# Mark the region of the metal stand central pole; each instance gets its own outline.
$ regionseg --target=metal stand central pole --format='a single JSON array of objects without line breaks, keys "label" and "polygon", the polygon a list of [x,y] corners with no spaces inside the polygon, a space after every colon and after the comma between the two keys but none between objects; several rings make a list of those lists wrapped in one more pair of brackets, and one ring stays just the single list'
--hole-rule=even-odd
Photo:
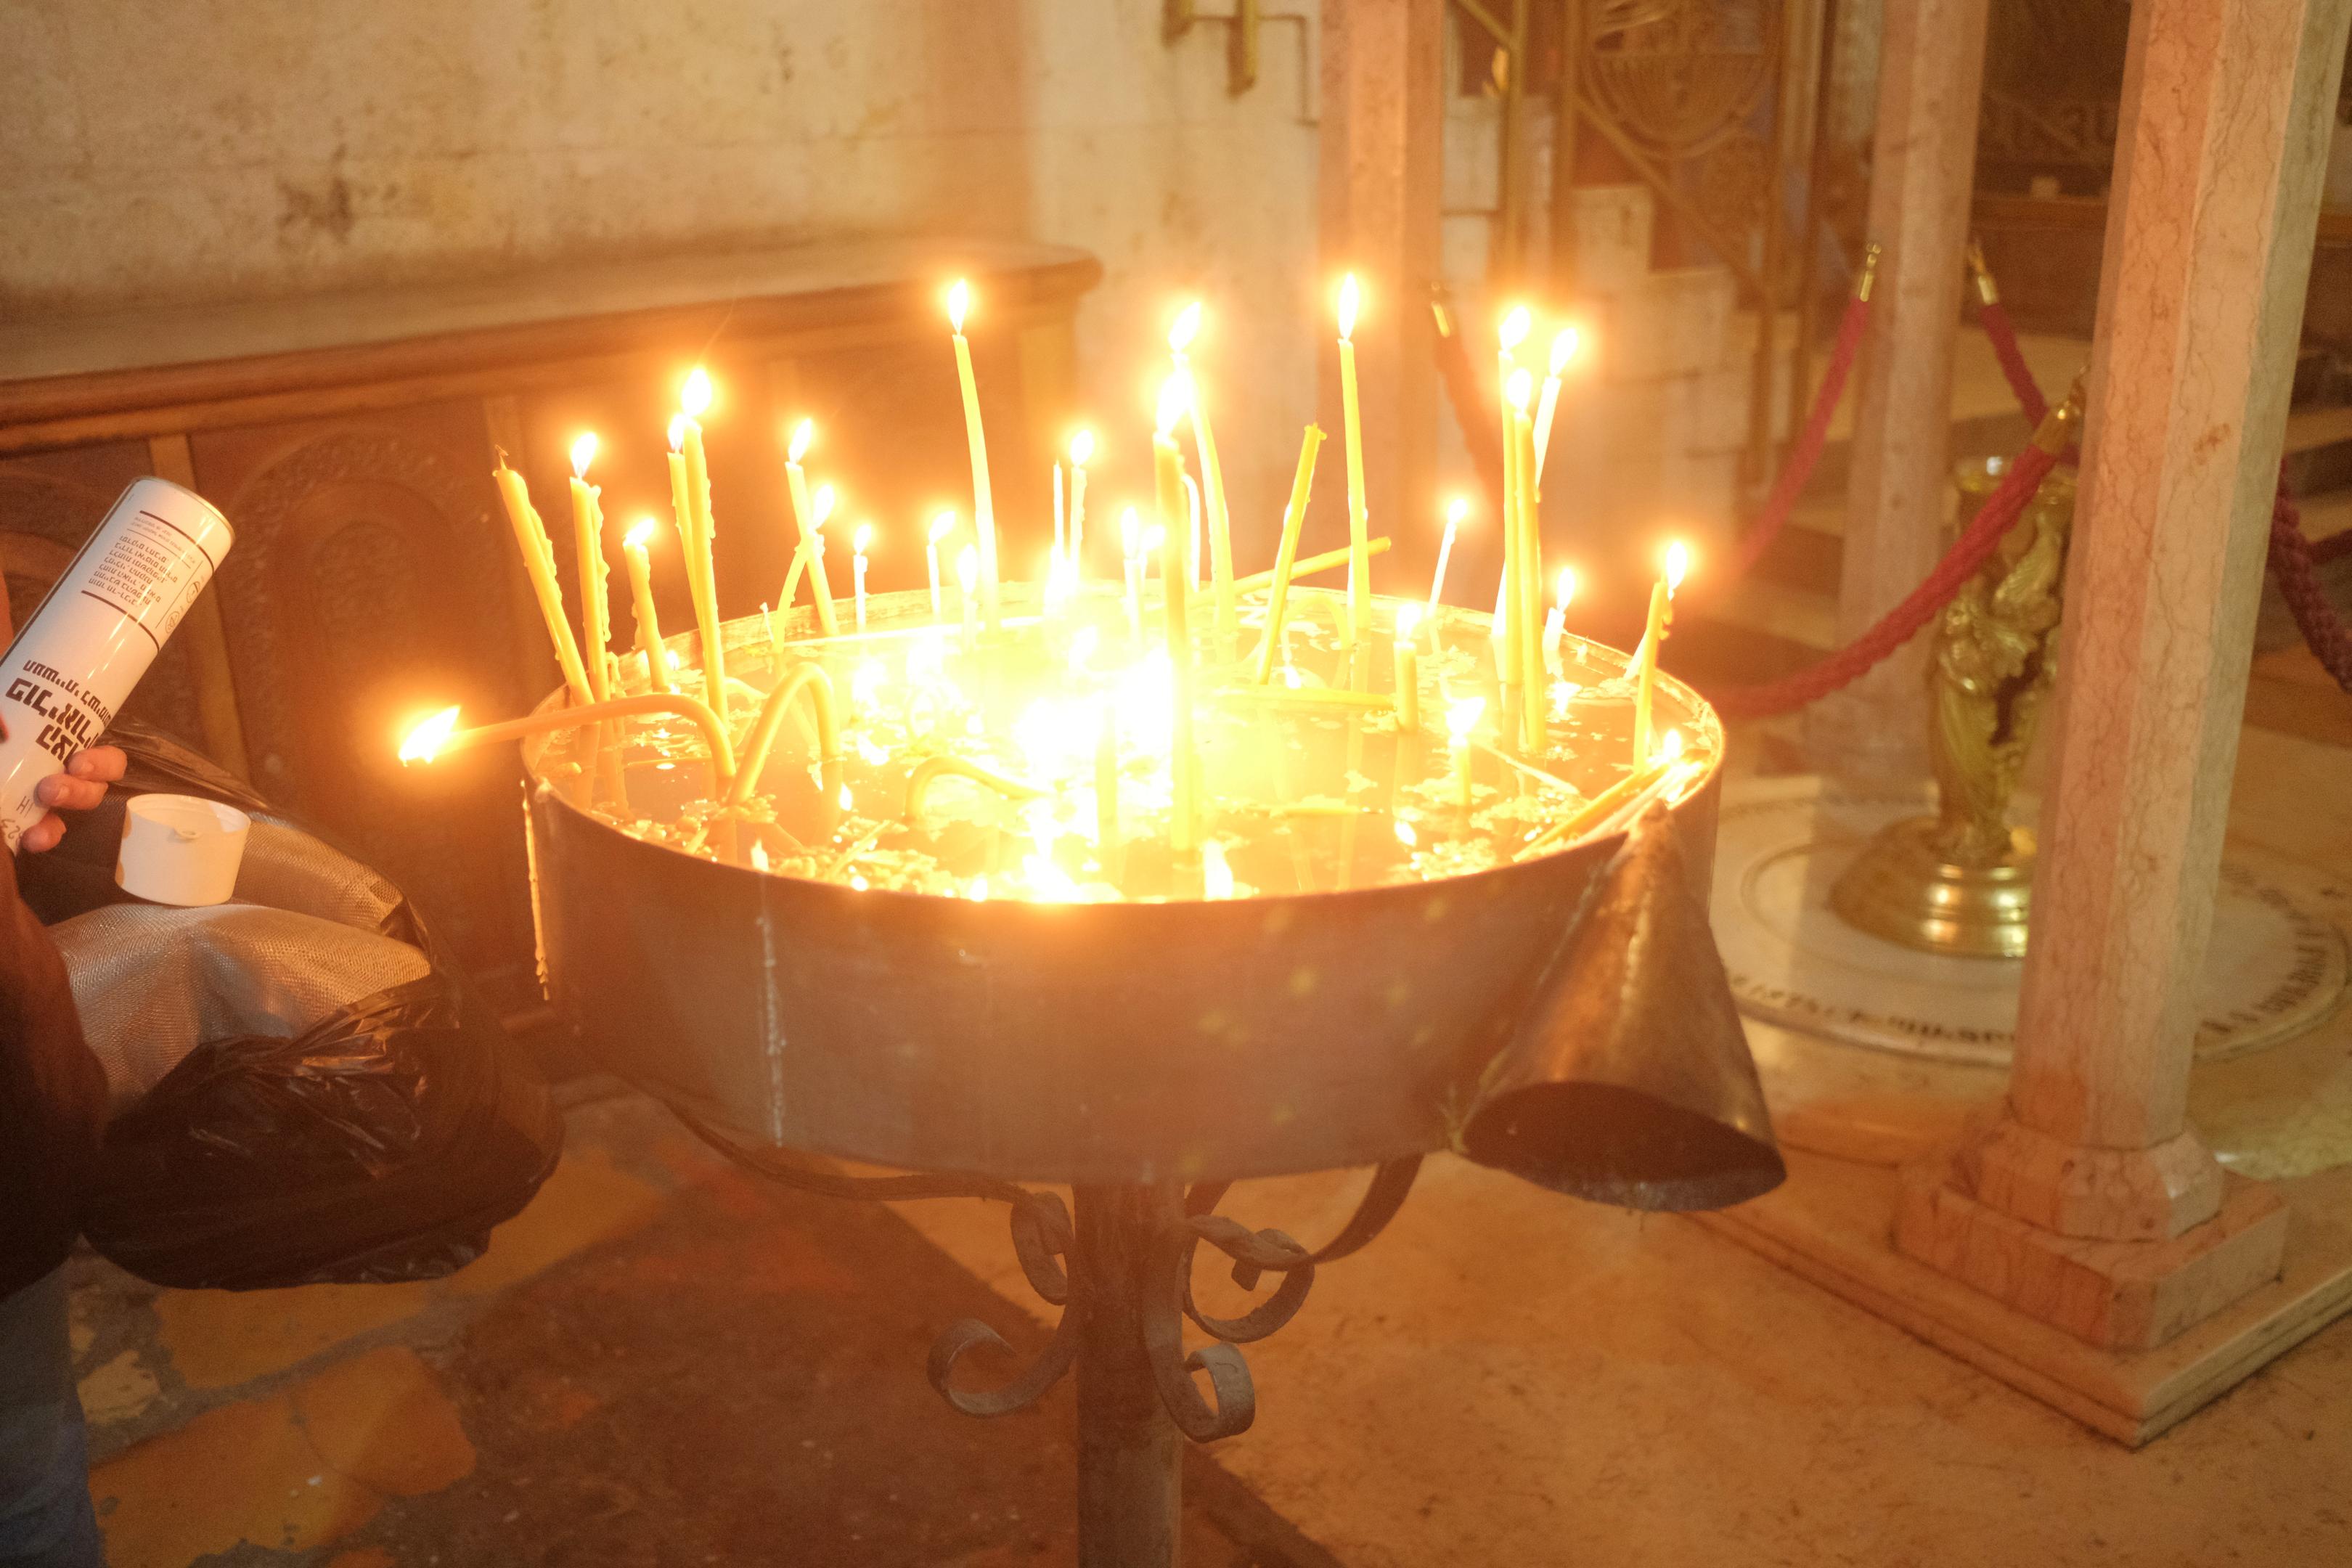
[{"label": "metal stand central pole", "polygon": [[1076,1352],[1078,1561],[1081,1568],[1177,1568],[1180,1557],[1181,1435],[1162,1403],[1143,1343],[1140,1314],[1155,1251],[1176,1246],[1182,1221],[1181,1193],[1176,1186],[1110,1185],[1076,1188],[1073,1268],[1074,1307],[1083,1311]]}]

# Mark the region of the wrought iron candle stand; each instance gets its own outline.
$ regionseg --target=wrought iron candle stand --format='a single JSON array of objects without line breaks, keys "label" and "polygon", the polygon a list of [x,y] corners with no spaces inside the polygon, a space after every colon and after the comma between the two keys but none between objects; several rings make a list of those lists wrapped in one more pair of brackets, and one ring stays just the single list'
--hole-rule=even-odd
[{"label": "wrought iron candle stand", "polygon": [[[543,784],[530,797],[535,891],[550,985],[600,1062],[667,1100],[698,1134],[758,1175],[831,1196],[884,1200],[963,1195],[1007,1202],[1015,1252],[1028,1283],[1064,1313],[1045,1352],[1007,1384],[975,1388],[959,1372],[970,1352],[1005,1342],[975,1320],[950,1326],[929,1353],[930,1382],[957,1409],[983,1417],[1024,1408],[1076,1369],[1080,1561],[1089,1568],[1150,1568],[1177,1562],[1181,1445],[1245,1431],[1255,1400],[1241,1346],[1275,1333],[1304,1305],[1317,1268],[1361,1249],[1395,1215],[1426,1153],[1447,1150],[1572,1195],[1646,1210],[1723,1207],[1775,1186],[1784,1173],[1703,902],[1719,784],[1713,775],[1672,808],[1655,807],[1629,832],[1529,860],[1433,881],[1240,900],[1049,906],[856,890],[694,858],[616,831]],[[1318,1249],[1214,1213],[1233,1180],[1366,1165],[1377,1173],[1350,1222]],[[1202,1244],[1225,1255],[1244,1289],[1273,1289],[1238,1318],[1202,1311],[1190,1285]],[[1720,756],[1717,721],[1693,692],[1662,678],[1663,696]],[[933,1173],[854,1177],[812,1170],[785,1151]],[[1028,1185],[1068,1184],[1076,1208]],[[1213,1342],[1188,1351],[1187,1320]]]}]

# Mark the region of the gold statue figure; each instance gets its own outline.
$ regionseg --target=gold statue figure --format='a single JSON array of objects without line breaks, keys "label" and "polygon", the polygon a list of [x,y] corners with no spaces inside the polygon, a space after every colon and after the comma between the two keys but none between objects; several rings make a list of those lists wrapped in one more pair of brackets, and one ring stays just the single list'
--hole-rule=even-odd
[{"label": "gold statue figure", "polygon": [[[1967,956],[2019,957],[2025,948],[2034,843],[2031,830],[2010,826],[2009,810],[2055,677],[2063,575],[2074,500],[2072,474],[2060,469],[2044,478],[2017,524],[1946,607],[1936,627],[1927,673],[1930,761],[1938,793],[1936,816],[1896,822],[1879,834],[1831,889],[1831,906],[1849,922],[1875,935],[1927,951]],[[2003,477],[2000,459],[1964,462],[1958,478],[1963,500],[1981,505]],[[2035,437],[2064,445],[2079,424],[2079,389]]]}]

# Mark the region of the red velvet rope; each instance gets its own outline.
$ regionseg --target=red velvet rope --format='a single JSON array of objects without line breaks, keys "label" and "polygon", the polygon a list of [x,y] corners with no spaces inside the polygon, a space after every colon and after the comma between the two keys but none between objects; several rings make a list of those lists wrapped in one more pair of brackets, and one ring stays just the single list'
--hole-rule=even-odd
[{"label": "red velvet rope", "polygon": [[[2315,545],[2302,531],[2299,510],[2289,489],[2283,463],[2273,506],[2268,566],[2307,646],[2339,686],[2352,692],[2352,638],[2315,576],[2315,567],[2352,550],[2352,530]],[[2005,308],[1996,302],[1980,307],[1979,319],[2012,391],[2028,418],[2038,425],[2046,411],[2046,403],[2023,358]]]},{"label": "red velvet rope", "polygon": [[1866,299],[1849,297],[1823,376],[1806,422],[1760,513],[1740,539],[1727,572],[1707,574],[1708,592],[1717,592],[1743,576],[1775,542],[1792,511],[1795,500],[1808,484],[1825,445],[1827,431],[1843,394],[1867,324],[1870,308]]},{"label": "red velvet rope", "polygon": [[1762,717],[1793,710],[1844,687],[1903,646],[1942,609],[1991,554],[2057,460],[2040,446],[2029,445],[1951,549],[1917,587],[1861,637],[1808,668],[1771,683],[1711,689],[1706,695],[1725,719],[1735,720]]}]

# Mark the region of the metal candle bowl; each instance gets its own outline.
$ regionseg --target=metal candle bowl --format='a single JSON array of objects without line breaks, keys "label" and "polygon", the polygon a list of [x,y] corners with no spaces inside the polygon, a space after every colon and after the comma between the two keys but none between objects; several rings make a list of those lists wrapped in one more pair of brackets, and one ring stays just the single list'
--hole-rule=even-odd
[{"label": "metal candle bowl", "polygon": [[[1398,886],[1214,901],[1048,904],[856,889],[708,861],[618,832],[542,784],[530,793],[537,903],[551,993],[600,1063],[696,1116],[761,1142],[899,1167],[1042,1182],[1139,1184],[1245,1177],[1369,1164],[1452,1148],[1558,1189],[1649,1207],[1717,1206],[1766,1190],[1781,1175],[1756,1078],[1703,913],[1719,790],[1715,769],[1678,805],[1617,836],[1475,874]],[[1719,759],[1720,731],[1695,691],[1661,676],[1663,700],[1696,716]],[[748,647],[758,623],[732,628]]]}]

